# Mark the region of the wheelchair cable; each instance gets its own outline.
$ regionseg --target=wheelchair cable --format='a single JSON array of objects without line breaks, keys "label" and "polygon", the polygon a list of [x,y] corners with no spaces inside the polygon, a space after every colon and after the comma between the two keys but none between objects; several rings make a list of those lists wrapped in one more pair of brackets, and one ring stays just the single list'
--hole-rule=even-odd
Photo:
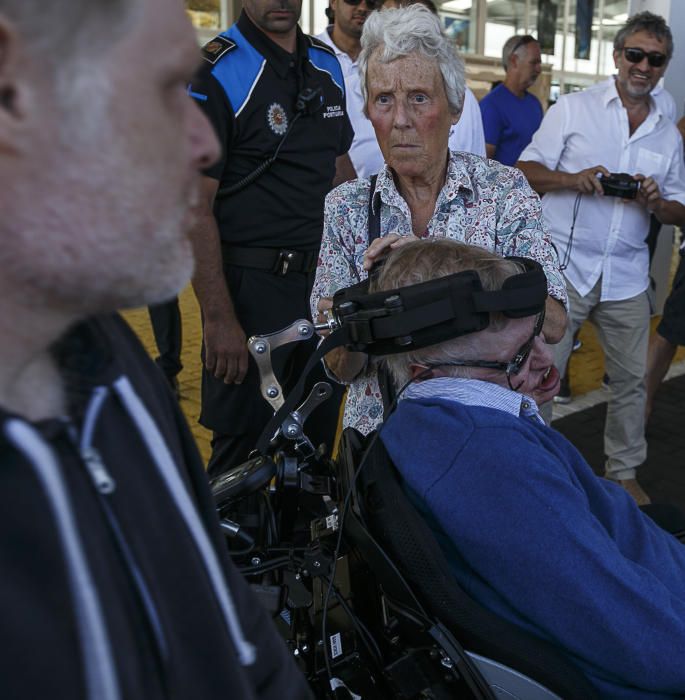
[{"label": "wheelchair cable", "polygon": [[[367,649],[379,665],[382,666],[382,654],[378,645],[374,637],[358,616],[353,611],[347,603],[337,587],[333,583],[332,591],[341,606],[347,615],[355,629],[364,643]],[[321,577],[327,584],[331,584],[331,579],[323,576]]]},{"label": "wheelchair cable", "polygon": [[[359,464],[354,473],[347,492],[339,518],[338,535],[334,551],[330,575],[323,602],[321,631],[323,644],[324,661],[331,689],[335,690],[333,683],[334,681],[328,647],[327,624],[328,609],[337,567],[337,562],[342,544],[342,540],[345,520],[350,507],[354,486],[362,469],[366,463],[367,458],[381,433],[383,426],[380,427],[366,447]],[[394,398],[388,413],[392,413],[396,407],[399,399],[402,394],[414,380],[413,377],[404,385]],[[393,562],[386,556],[389,564],[400,575]]]},{"label": "wheelchair cable", "polygon": [[[331,689],[335,695],[336,687],[329,656],[327,632],[327,615],[331,594],[333,590],[338,558],[340,553],[345,520],[349,511],[352,496],[356,482],[376,442],[379,438],[386,421],[396,408],[402,395],[411,384],[432,371],[427,369],[416,377],[411,378],[401,388],[391,402],[385,421],[377,431],[365,449],[359,464],[354,473],[345,498],[339,519],[338,534],[332,564],[322,608],[321,636],[323,644],[324,661]],[[462,674],[464,681],[473,693],[475,698],[494,698],[491,690],[482,677],[480,672],[465,651],[458,644],[453,647],[467,672]],[[379,551],[383,553],[387,563],[402,582],[405,578],[387,554],[382,546],[378,545]],[[435,623],[424,613],[423,606],[419,604],[424,619],[416,621],[428,629],[434,627]],[[361,522],[362,527],[366,530],[368,536],[375,540],[366,527],[365,523]],[[406,617],[411,616],[404,610]]]}]

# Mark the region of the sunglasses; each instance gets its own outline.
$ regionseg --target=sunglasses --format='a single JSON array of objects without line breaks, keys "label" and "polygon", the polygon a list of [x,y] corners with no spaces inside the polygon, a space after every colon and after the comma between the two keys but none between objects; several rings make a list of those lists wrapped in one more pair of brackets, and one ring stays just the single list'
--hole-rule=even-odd
[{"label": "sunglasses", "polygon": [[523,345],[518,349],[515,355],[509,362],[505,362],[480,360],[457,360],[426,365],[427,369],[439,366],[454,366],[473,367],[499,370],[505,372],[510,389],[514,391],[521,387],[514,388],[511,383],[511,376],[519,374],[530,356],[535,340],[541,333],[545,318],[545,308],[536,317],[533,332]]},{"label": "sunglasses", "polygon": [[510,55],[514,55],[518,49],[531,43],[538,42],[533,36],[529,35],[523,35],[514,45],[513,49],[511,50]]},{"label": "sunglasses", "polygon": [[658,52],[647,52],[640,48],[636,47],[623,47],[622,51],[627,61],[634,64],[637,64],[643,61],[646,56],[650,66],[656,68],[661,67],[666,63],[667,57],[665,54]]},{"label": "sunglasses", "polygon": [[344,0],[345,4],[355,7],[360,5],[364,1],[368,9],[372,11],[380,7],[384,0]]}]

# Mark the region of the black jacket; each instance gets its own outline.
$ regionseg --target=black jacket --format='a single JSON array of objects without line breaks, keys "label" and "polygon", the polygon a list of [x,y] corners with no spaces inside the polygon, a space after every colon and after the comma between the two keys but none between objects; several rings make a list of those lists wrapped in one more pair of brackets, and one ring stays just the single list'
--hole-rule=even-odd
[{"label": "black jacket", "polygon": [[104,700],[211,699],[310,698],[307,686],[273,626],[227,557],[201,462],[187,426],[161,375],[124,322],[116,317],[85,322],[70,332],[55,350],[68,390],[70,418],[31,424],[0,409],[0,695],[3,700],[49,698]]}]

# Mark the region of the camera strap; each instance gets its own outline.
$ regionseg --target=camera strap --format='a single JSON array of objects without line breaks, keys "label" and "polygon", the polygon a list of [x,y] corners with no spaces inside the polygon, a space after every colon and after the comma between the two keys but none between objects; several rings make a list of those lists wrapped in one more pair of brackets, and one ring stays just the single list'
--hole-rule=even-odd
[{"label": "camera strap", "polygon": [[574,232],[577,218],[579,211],[583,193],[579,192],[575,197],[572,213],[572,218],[568,243],[562,260],[560,260],[559,269],[562,272],[567,269],[571,256],[573,245]]},{"label": "camera strap", "polygon": [[[381,237],[381,228],[380,213],[381,207],[380,194],[376,195],[375,190],[378,177],[378,173],[370,176],[370,185],[368,207],[368,243],[370,247],[372,242]],[[396,396],[396,389],[386,365],[384,362],[380,362],[377,367],[377,377],[383,404],[384,420],[388,418],[390,409]]]}]

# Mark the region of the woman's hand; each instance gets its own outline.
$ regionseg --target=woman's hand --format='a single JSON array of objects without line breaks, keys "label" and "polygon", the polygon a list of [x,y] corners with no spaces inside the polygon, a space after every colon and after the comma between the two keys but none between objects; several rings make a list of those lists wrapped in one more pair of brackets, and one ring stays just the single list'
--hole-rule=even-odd
[{"label": "woman's hand", "polygon": [[369,271],[380,260],[388,255],[390,251],[395,249],[410,242],[420,240],[417,236],[411,235],[401,236],[397,234],[391,234],[377,239],[372,242],[365,254],[363,265],[364,270]]},{"label": "woman's hand", "polygon": [[[317,317],[316,322],[321,323],[328,322],[333,304],[333,301],[332,297],[321,297],[317,303]],[[325,330],[323,331],[316,331],[320,337],[327,337],[331,331]]]}]

